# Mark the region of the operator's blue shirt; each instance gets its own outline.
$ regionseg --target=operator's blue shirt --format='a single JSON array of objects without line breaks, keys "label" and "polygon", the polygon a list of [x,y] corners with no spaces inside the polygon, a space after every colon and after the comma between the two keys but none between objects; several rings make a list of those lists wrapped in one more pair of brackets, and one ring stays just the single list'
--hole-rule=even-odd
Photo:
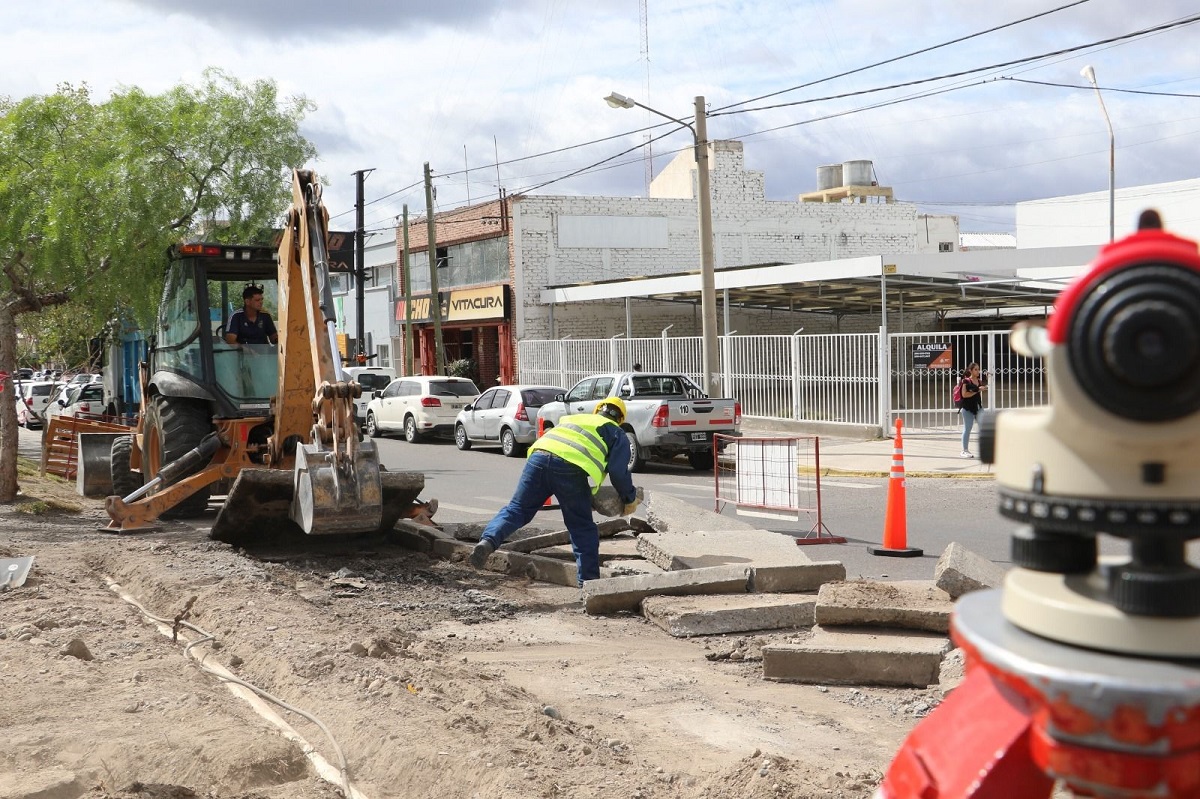
[{"label": "operator's blue shirt", "polygon": [[243,310],[239,310],[231,316],[226,327],[227,334],[234,334],[238,343],[263,344],[270,344],[270,338],[277,335],[277,329],[270,315],[264,311],[259,311],[254,322],[250,321]]},{"label": "operator's blue shirt", "polygon": [[601,425],[598,431],[608,448],[608,457],[606,468],[613,486],[622,500],[627,504],[632,503],[636,498],[636,491],[629,472],[629,462],[631,455],[630,445],[626,433],[614,423]]}]

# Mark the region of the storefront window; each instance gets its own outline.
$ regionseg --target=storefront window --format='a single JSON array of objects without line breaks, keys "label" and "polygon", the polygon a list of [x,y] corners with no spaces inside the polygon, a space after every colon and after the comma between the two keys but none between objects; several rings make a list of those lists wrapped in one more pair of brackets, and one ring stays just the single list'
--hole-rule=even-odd
[{"label": "storefront window", "polygon": [[[437,248],[446,255],[438,271],[438,282],[440,291],[466,286],[492,283],[507,282],[509,275],[508,250],[508,237],[495,238]],[[409,257],[412,292],[416,294],[430,291],[430,284],[428,266],[428,256],[426,252],[412,252]]]}]

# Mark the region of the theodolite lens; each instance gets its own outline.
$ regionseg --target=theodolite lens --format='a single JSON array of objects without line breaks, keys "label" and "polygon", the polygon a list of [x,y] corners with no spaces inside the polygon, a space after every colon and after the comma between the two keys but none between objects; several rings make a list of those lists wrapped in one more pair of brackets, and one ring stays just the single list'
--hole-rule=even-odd
[{"label": "theodolite lens", "polygon": [[1097,405],[1119,416],[1134,420],[1159,422],[1175,420],[1200,410],[1200,273],[1179,266],[1159,263],[1136,265],[1103,275],[1088,289],[1069,325],[1069,344],[1072,369],[1083,390]]}]

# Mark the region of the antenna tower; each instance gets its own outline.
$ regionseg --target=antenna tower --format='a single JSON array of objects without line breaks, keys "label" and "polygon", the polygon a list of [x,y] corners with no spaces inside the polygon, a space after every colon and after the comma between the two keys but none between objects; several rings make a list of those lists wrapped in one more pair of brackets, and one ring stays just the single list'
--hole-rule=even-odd
[{"label": "antenna tower", "polygon": [[[647,106],[651,103],[650,88],[650,66],[648,36],[648,23],[647,0],[639,0],[640,22],[640,56],[645,66],[645,85],[644,95]],[[653,176],[651,134],[648,130],[644,135],[645,142],[644,147],[645,182],[647,196],[649,196],[650,186]],[[647,111],[647,117],[651,120],[651,113]]]}]

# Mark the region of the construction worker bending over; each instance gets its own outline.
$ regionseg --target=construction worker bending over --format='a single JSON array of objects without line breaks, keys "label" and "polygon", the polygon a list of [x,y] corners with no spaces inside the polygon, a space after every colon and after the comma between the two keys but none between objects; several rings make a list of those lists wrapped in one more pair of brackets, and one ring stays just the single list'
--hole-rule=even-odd
[{"label": "construction worker bending over", "polygon": [[575,414],[562,417],[558,424],[533,443],[513,497],[489,524],[468,560],[475,569],[482,569],[488,557],[514,532],[529,523],[551,495],[556,497],[566,524],[577,563],[577,581],[581,588],[584,581],[599,578],[599,531],[593,518],[591,500],[607,474],[624,504],[624,516],[633,513],[639,502],[628,469],[630,449],[625,433],[619,426],[625,419],[626,407],[620,398],[606,398],[598,404],[593,414]]}]

